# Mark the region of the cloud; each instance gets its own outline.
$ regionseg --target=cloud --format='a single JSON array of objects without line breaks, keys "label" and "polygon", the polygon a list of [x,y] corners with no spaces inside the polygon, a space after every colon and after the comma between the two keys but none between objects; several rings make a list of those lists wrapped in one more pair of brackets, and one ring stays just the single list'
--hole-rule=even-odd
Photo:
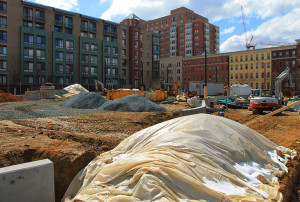
[{"label": "cloud", "polygon": [[[300,8],[295,8],[290,12],[282,16],[278,16],[266,21],[259,26],[258,26],[256,30],[251,30],[254,40],[260,43],[257,44],[262,43],[267,41],[278,42],[294,43],[295,39],[299,39],[299,32],[297,28],[300,27]],[[226,40],[225,42],[220,45],[221,52],[228,52],[241,50],[245,50],[245,44],[246,44],[244,35],[234,35]],[[267,46],[257,45],[257,48],[262,48]],[[248,31],[247,35],[250,36],[250,34]]]},{"label": "cloud", "polygon": [[36,3],[40,3],[41,4],[46,5],[57,8],[70,11],[73,10],[79,11],[79,7],[78,0],[35,0]]},{"label": "cloud", "polygon": [[221,34],[227,34],[232,33],[235,29],[237,27],[233,26],[230,28],[226,29],[221,32]]},{"label": "cloud", "polygon": [[236,17],[241,17],[242,13],[241,10],[241,6],[243,6],[245,16],[255,16],[258,18],[265,19],[269,17],[273,17],[285,13],[289,12],[293,9],[300,6],[300,1],[293,1],[271,0],[263,0],[265,1],[257,0],[244,0],[246,1],[238,0],[224,0],[206,1],[204,5],[199,6],[199,0],[191,0],[189,7],[193,9],[194,11],[207,18],[212,22],[221,20],[222,19],[228,19]]},{"label": "cloud", "polygon": [[[190,0],[183,0],[179,1],[169,0],[132,0],[128,1],[120,0],[111,0],[111,4],[110,8],[103,13],[100,18],[107,20],[111,20],[116,22],[120,22],[127,16],[132,13],[134,13],[142,19],[145,20],[149,20],[161,17],[170,14],[170,10],[183,6],[188,6],[190,2]],[[100,4],[106,1],[108,0],[100,0]]]}]

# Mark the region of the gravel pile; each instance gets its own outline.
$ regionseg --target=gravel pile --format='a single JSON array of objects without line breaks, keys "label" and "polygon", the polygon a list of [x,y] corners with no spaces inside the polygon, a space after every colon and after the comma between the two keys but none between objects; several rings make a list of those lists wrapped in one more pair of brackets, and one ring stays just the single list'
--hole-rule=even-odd
[{"label": "gravel pile", "polygon": [[99,107],[106,102],[108,101],[99,94],[94,92],[82,92],[78,94],[73,96],[64,102],[61,106],[67,108],[87,109],[94,109]]},{"label": "gravel pile", "polygon": [[110,111],[129,112],[167,112],[167,109],[161,106],[154,103],[142,96],[137,94],[133,94],[135,95],[130,95],[122,98],[111,101],[109,101],[100,106],[97,110],[98,111]]}]

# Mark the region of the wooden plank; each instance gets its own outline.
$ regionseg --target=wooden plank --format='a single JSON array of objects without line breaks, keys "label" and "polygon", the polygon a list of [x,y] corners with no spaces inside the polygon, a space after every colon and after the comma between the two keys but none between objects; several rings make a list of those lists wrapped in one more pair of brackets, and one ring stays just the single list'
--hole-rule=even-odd
[{"label": "wooden plank", "polygon": [[247,126],[253,123],[264,119],[268,117],[272,116],[281,112],[294,106],[300,105],[300,101],[296,101],[298,102],[295,102],[289,105],[274,111],[265,115],[266,116],[261,116],[252,120],[251,120],[248,122],[243,125],[246,125]]}]

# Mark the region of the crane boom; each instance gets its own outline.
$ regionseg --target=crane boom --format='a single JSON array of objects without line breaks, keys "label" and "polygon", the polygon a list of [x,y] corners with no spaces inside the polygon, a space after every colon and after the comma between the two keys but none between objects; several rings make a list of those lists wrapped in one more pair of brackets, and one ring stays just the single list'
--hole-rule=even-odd
[{"label": "crane boom", "polygon": [[247,35],[247,31],[245,22],[245,18],[243,8],[241,5],[242,17],[244,29],[244,32],[246,44],[246,46],[245,46],[248,51],[251,47],[252,48],[255,49],[255,45],[252,43],[253,37],[251,34],[251,38],[248,44]]}]

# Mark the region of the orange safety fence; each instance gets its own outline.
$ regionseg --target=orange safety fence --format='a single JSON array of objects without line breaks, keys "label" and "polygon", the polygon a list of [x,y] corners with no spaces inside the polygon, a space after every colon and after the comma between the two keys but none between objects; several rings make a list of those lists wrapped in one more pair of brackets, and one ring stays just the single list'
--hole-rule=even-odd
[{"label": "orange safety fence", "polygon": [[138,94],[152,101],[162,101],[166,100],[167,96],[167,92],[163,91],[154,91],[156,92],[148,91],[144,91],[126,90],[108,90],[107,93],[107,97],[106,95],[107,100],[113,100],[117,99],[122,98],[129,95]]}]

